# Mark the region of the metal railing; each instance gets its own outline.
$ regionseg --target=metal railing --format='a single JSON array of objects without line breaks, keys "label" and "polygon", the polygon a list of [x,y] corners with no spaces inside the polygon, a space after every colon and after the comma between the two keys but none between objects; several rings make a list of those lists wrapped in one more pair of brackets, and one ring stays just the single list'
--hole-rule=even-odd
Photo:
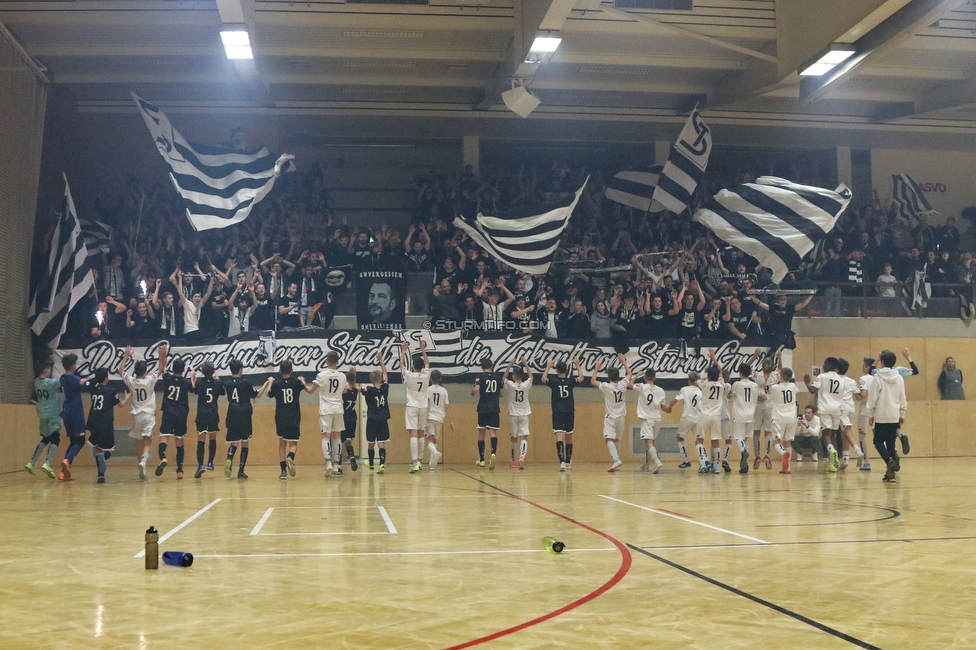
[{"label": "metal railing", "polygon": [[931,296],[924,300],[924,307],[913,300],[913,285],[909,283],[893,283],[815,282],[811,285],[817,289],[817,294],[801,315],[826,317],[947,318],[960,318],[960,308],[964,307],[963,296],[967,305],[972,301],[974,285],[955,283],[931,283]]}]

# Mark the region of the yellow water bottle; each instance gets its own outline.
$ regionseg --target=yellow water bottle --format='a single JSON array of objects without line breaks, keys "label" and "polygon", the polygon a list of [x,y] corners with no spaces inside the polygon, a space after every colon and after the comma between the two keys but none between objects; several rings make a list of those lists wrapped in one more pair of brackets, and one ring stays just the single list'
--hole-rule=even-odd
[{"label": "yellow water bottle", "polygon": [[560,553],[565,549],[565,544],[561,541],[555,538],[550,536],[545,536],[542,541],[545,548],[549,551],[553,553]]}]

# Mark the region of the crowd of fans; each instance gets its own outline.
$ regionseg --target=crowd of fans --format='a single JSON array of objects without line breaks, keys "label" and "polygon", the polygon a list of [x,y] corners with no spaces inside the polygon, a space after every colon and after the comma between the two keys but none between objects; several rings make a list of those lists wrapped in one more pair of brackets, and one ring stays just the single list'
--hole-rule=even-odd
[{"label": "crowd of fans", "polygon": [[[96,201],[96,218],[114,227],[113,236],[93,252],[98,283],[71,314],[66,339],[149,338],[221,339],[245,332],[331,326],[339,294],[350,287],[358,270],[392,270],[431,275],[432,289],[428,303],[433,327],[522,331],[540,336],[576,339],[735,339],[789,343],[792,314],[810,302],[751,295],[749,290],[768,287],[773,274],[755,259],[721,241],[684,214],[649,214],[607,201],[602,173],[557,163],[544,170],[524,164],[520,170],[490,170],[479,178],[470,167],[455,173],[429,173],[415,180],[416,197],[409,225],[348,225],[333,216],[320,166],[285,176],[246,221],[224,229],[193,232],[176,195],[168,186],[145,187],[130,177],[127,194],[110,207]],[[901,221],[875,197],[873,201],[850,206],[822,247],[815,249],[783,283],[784,288],[816,287],[827,299],[860,294],[902,300],[903,285],[918,277],[931,284],[935,297],[959,297],[962,318],[976,317],[971,286],[976,272],[970,253],[960,253],[960,234],[952,217],[937,228],[922,220]],[[577,189],[588,174],[589,179],[548,275],[533,277],[494,259],[452,223],[455,215],[497,211],[558,198]],[[731,179],[710,172],[693,199],[694,208],[719,189],[755,179],[746,171]],[[798,179],[823,186],[819,179]],[[829,299],[823,313],[832,315]]]}]

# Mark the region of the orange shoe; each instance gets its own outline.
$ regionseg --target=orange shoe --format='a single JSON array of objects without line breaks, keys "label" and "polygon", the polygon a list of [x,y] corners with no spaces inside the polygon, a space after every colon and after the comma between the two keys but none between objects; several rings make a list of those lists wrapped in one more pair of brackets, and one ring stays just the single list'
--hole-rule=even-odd
[{"label": "orange shoe", "polygon": [[787,451],[783,456],[780,473],[786,474],[790,473],[790,464],[791,452]]},{"label": "orange shoe", "polygon": [[67,459],[63,459],[61,463],[61,470],[59,473],[59,478],[62,480],[71,480],[70,461]]}]

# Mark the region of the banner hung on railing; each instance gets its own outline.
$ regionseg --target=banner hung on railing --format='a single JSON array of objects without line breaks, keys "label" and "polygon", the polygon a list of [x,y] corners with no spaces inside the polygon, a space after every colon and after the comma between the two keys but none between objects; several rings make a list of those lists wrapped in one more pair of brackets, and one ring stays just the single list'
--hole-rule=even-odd
[{"label": "banner hung on railing", "polygon": [[[519,334],[485,334],[463,339],[460,332],[431,332],[427,330],[375,331],[290,331],[278,336],[272,359],[267,359],[258,336],[249,335],[229,341],[192,345],[175,342],[169,351],[170,361],[178,357],[185,361],[188,372],[209,361],[215,365],[219,376],[229,376],[229,362],[235,358],[243,362],[245,375],[258,383],[277,371],[277,364],[287,359],[293,363],[294,371],[310,378],[326,366],[325,358],[329,351],[338,352],[340,369],[347,370],[353,366],[364,374],[378,367],[377,354],[381,355],[393,381],[398,380],[400,344],[405,340],[409,342],[411,354],[419,354],[419,342],[425,340],[431,368],[440,370],[447,382],[468,383],[479,369],[483,358],[492,358],[496,370],[502,371],[510,360],[527,359],[534,373],[541,372],[549,362],[563,361],[572,368],[572,359],[577,358],[588,378],[599,359],[605,368],[620,366],[612,344],[550,340]],[[625,357],[633,373],[639,377],[648,367],[656,371],[659,385],[672,391],[686,384],[688,371],[703,373],[710,364],[709,352],[714,351],[719,362],[735,376],[738,365],[749,360],[758,352],[752,366],[758,370],[763,358],[776,352],[765,347],[745,346],[736,341],[704,343],[700,348],[675,340],[634,342]],[[89,377],[99,368],[109,369],[112,380],[121,380],[116,373],[125,345],[99,339],[80,348],[58,349],[57,359],[70,352],[79,356],[78,371],[82,377]],[[158,346],[165,341],[153,341],[135,345],[129,371],[136,360],[147,359],[150,372],[156,371],[158,363]]]}]

